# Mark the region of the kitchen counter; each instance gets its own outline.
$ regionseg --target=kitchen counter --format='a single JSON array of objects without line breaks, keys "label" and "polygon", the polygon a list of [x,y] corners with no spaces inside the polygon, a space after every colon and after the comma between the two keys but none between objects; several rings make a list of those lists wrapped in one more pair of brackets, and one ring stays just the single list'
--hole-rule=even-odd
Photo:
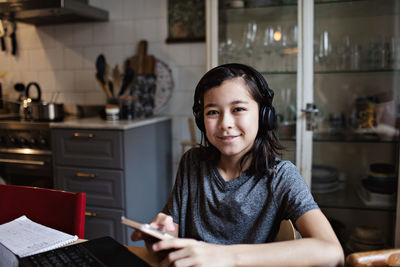
[{"label": "kitchen counter", "polygon": [[130,239],[132,229],[128,228],[120,223],[121,216],[133,218],[139,221],[150,221],[163,207],[167,201],[172,186],[171,169],[172,142],[171,130],[172,120],[165,116],[156,116],[146,119],[111,121],[103,120],[99,117],[77,119],[69,117],[65,121],[51,123],[51,145],[53,153],[54,177],[55,189],[77,192],[86,192],[86,205],[85,238],[92,239],[107,235],[112,237],[124,244],[135,245]]},{"label": "kitchen counter", "polygon": [[76,118],[72,119],[68,119],[62,122],[56,122],[50,123],[50,128],[58,128],[91,129],[118,130],[127,130],[133,128],[140,127],[151,124],[168,120],[170,120],[170,117],[162,116],[156,116],[148,118],[142,119],[128,120],[110,121],[104,120],[99,117],[95,117],[80,119]]}]

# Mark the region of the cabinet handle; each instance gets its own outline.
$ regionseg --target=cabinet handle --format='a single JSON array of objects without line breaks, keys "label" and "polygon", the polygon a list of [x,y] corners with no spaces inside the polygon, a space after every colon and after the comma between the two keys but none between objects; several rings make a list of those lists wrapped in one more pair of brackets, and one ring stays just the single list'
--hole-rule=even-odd
[{"label": "cabinet handle", "polygon": [[306,130],[308,131],[312,131],[316,128],[316,124],[315,117],[318,113],[319,111],[316,106],[316,105],[311,103],[307,103],[306,105],[306,109],[301,109],[302,112],[305,113],[306,119]]},{"label": "cabinet handle", "polygon": [[27,160],[9,159],[0,159],[0,163],[9,163],[16,164],[29,165],[33,165],[44,166],[46,163],[43,161]]},{"label": "cabinet handle", "polygon": [[97,212],[85,212],[85,216],[96,217],[97,216]]},{"label": "cabinet handle", "polygon": [[80,138],[93,138],[94,136],[94,134],[92,133],[79,133],[77,132],[73,134],[73,137]]},{"label": "cabinet handle", "polygon": [[77,174],[76,172],[76,177],[89,178],[93,179],[98,175],[91,173],[86,173],[78,172]]}]

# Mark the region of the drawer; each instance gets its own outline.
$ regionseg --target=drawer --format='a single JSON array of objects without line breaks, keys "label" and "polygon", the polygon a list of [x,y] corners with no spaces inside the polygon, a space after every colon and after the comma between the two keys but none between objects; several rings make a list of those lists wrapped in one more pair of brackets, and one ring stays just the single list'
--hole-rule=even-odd
[{"label": "drawer", "polygon": [[110,168],[123,169],[122,142],[122,131],[89,130],[77,129],[73,130],[67,129],[53,129],[52,134],[53,146],[55,149],[55,161],[57,165],[68,165],[86,167]]},{"label": "drawer", "polygon": [[59,189],[76,192],[86,192],[86,201],[87,205],[114,208],[125,208],[124,198],[125,199],[124,189],[123,171],[113,170],[94,169],[84,168],[56,167],[55,172],[55,180],[56,188]]},{"label": "drawer", "polygon": [[101,237],[107,236],[111,236],[122,244],[126,244],[126,240],[125,227],[121,224],[120,219],[124,212],[121,210],[108,209],[95,207],[87,206],[86,210],[85,223],[85,238],[90,240]]}]

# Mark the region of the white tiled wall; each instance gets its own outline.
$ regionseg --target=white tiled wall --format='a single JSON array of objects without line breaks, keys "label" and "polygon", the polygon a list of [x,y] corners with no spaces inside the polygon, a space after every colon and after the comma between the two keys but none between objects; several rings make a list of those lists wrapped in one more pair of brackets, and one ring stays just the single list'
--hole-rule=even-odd
[{"label": "white tiled wall", "polygon": [[173,118],[173,169],[172,180],[181,154],[180,141],[190,140],[187,117],[192,116],[191,108],[193,101],[193,94],[195,86],[205,70],[205,43],[166,44],[167,32],[167,0],[90,0],[91,5],[109,10],[110,18],[109,22],[42,26],[38,27],[26,24],[18,24],[17,39],[19,48],[17,57],[0,51],[0,73],[7,72],[6,76],[0,80],[3,85],[3,89],[9,98],[16,99],[18,95],[13,88],[15,83],[19,82],[26,83],[36,81],[41,85],[43,100],[50,100],[59,91],[57,100],[69,104],[104,104],[106,99],[104,94],[95,81],[95,62],[98,55],[103,53],[111,67],[118,63],[121,69],[125,59],[137,53],[137,43],[144,38],[148,41],[148,52],[169,65],[173,73],[175,85],[173,96],[163,113]]}]

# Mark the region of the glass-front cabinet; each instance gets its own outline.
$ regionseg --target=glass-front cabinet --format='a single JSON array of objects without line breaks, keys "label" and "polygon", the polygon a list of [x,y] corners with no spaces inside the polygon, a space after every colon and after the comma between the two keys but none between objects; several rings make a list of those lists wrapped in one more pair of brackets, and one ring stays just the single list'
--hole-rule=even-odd
[{"label": "glass-front cabinet", "polygon": [[346,253],[394,247],[400,247],[400,206],[398,198],[400,101],[400,0],[360,0],[356,1],[314,0],[207,0],[207,63],[209,68],[223,63],[238,62],[253,66],[262,73],[275,93],[274,103],[278,116],[278,133],[286,149],[282,157],[296,163],[309,185],[317,202],[330,221],[341,242]]}]

